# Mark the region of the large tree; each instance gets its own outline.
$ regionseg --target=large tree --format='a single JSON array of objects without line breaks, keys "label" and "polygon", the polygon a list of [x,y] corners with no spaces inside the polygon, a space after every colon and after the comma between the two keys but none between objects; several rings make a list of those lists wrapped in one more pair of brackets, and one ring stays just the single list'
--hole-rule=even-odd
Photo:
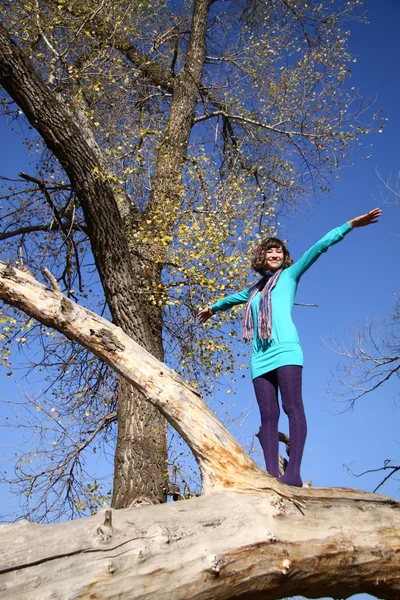
[{"label": "large tree", "polygon": [[[348,22],[360,1],[343,2],[338,10],[333,4],[292,0],[162,2],[93,1],[3,1],[0,28],[0,82],[4,89],[3,107],[12,125],[23,117],[39,138],[27,131],[27,143],[40,156],[34,173],[23,173],[17,181],[9,181],[3,195],[2,235],[5,256],[37,274],[41,266],[48,266],[69,296],[94,309],[104,302],[112,321],[160,360],[165,358],[195,385],[231,369],[234,359],[229,343],[233,333],[223,330],[206,340],[197,337],[191,321],[196,307],[229,287],[227,279],[245,284],[244,252],[262,233],[271,232],[278,207],[296,205],[312,190],[326,189],[334,172],[360,134],[367,130],[356,120],[363,107],[343,88],[351,60],[346,48]],[[140,502],[164,502],[166,491],[166,422],[129,383],[120,378],[116,400],[110,372],[76,345],[66,346],[63,340],[24,320],[18,340],[40,339],[44,354],[38,368],[52,368],[51,403],[35,402],[59,427],[49,466],[19,470],[27,497],[42,493],[44,502],[26,511],[30,518],[45,518],[53,508],[55,517],[63,511],[65,501],[79,513],[77,485],[80,453],[117,424],[113,502],[116,509]],[[14,317],[5,317],[8,341],[15,335]],[[102,288],[99,297],[93,272],[93,263]]]}]

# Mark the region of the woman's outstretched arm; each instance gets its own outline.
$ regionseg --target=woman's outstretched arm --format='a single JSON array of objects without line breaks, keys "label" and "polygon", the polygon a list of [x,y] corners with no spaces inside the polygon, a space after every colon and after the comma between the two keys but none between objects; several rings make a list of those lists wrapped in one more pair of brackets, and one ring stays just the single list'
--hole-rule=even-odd
[{"label": "woman's outstretched arm", "polygon": [[202,323],[208,320],[214,313],[228,310],[236,305],[247,303],[250,293],[254,286],[252,287],[242,291],[233,294],[221,299],[210,307],[202,309],[197,316]]},{"label": "woman's outstretched arm", "polygon": [[290,276],[294,278],[298,281],[302,276],[323,253],[327,251],[329,247],[339,242],[354,228],[362,227],[370,224],[377,223],[382,211],[379,207],[351,220],[340,227],[335,228],[327,234],[315,244],[296,262],[288,269]]}]

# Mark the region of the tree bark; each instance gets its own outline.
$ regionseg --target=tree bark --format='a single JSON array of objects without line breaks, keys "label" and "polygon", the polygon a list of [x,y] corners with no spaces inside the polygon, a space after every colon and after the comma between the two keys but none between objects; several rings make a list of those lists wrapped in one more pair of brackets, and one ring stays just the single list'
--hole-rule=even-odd
[{"label": "tree bark", "polygon": [[137,506],[162,502],[166,500],[167,476],[167,443],[165,419],[152,405],[145,401],[142,393],[127,382],[124,378],[120,376],[119,381],[117,418],[118,426],[117,445],[114,460],[114,466],[112,506],[116,508],[124,508],[128,506]]},{"label": "tree bark", "polygon": [[0,542],[7,551],[0,560],[0,598],[77,599],[90,598],[181,599],[214,600],[231,598],[272,600],[297,593],[314,599],[324,595],[345,598],[362,591],[390,600],[399,599],[400,592],[400,504],[384,496],[344,489],[290,488],[260,470],[223,427],[198,395],[180,377],[125,334],[121,329],[36,281],[29,275],[0,262],[0,298],[89,348],[145,394],[180,432],[192,448],[202,472],[204,497],[189,501],[113,512],[109,510],[87,519],[54,525],[35,525],[24,522],[0,527]]}]

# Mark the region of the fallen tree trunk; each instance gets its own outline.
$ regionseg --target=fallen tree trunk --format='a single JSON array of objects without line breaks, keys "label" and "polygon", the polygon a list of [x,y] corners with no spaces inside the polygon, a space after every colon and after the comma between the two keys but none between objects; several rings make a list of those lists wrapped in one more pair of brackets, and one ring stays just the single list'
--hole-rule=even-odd
[{"label": "fallen tree trunk", "polygon": [[214,600],[233,598],[269,600],[297,594],[312,598],[327,596],[346,598],[358,592],[368,592],[380,598],[400,599],[399,544],[399,505],[383,497],[343,490],[330,491],[314,490],[314,498],[304,498],[294,491],[292,501],[272,492],[245,493],[223,492],[191,500],[150,507],[107,511],[86,519],[54,525],[36,525],[25,522],[0,527],[0,537],[3,549],[0,572],[0,598],[17,600],[36,599],[44,600],[57,599]]},{"label": "fallen tree trunk", "polygon": [[57,287],[46,287],[27,274],[0,262],[0,298],[90,349],[145,393],[147,399],[157,407],[183,436],[192,449],[201,469],[204,497],[173,504],[103,513],[87,519],[54,525],[36,525],[24,522],[0,527],[0,546],[7,549],[0,558],[0,598],[62,598],[75,599],[92,598],[179,599],[216,600],[220,598],[275,599],[294,594],[315,598],[328,595],[341,599],[359,592],[367,592],[388,600],[400,599],[400,504],[389,498],[348,489],[293,488],[284,485],[258,468],[207,407],[198,394],[175,373],[129,338],[122,330],[63,296]]}]

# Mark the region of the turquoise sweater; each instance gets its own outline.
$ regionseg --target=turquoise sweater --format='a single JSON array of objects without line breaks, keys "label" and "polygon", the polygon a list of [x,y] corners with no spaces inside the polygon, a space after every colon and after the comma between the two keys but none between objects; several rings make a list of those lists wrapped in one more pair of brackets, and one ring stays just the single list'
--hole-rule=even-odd
[{"label": "turquoise sweater", "polygon": [[[346,223],[340,227],[333,229],[314,245],[293,265],[282,272],[276,286],[272,292],[272,340],[263,340],[258,337],[258,310],[260,299],[260,292],[252,299],[251,308],[254,325],[254,336],[252,345],[251,366],[251,374],[253,379],[281,366],[290,365],[296,365],[303,366],[303,354],[296,328],[292,320],[291,314],[299,281],[303,275],[319,257],[322,253],[327,251],[329,247],[341,241],[352,229],[350,224]],[[216,302],[212,307],[213,312],[226,311],[236,305],[246,304],[253,286],[248,289],[235,293]]]}]

